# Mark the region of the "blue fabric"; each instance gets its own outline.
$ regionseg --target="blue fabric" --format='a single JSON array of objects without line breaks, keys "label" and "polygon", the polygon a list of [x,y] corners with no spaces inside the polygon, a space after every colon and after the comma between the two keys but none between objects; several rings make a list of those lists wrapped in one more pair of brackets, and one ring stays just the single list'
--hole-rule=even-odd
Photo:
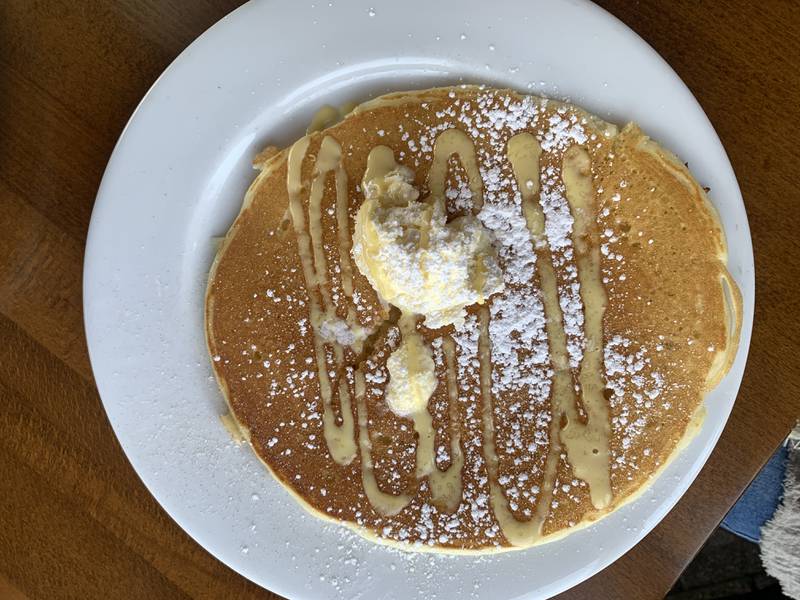
[{"label": "blue fabric", "polygon": [[786,447],[782,445],[769,460],[723,520],[721,526],[725,529],[750,541],[758,543],[760,539],[760,529],[773,515],[781,499],[784,476],[788,452]]}]

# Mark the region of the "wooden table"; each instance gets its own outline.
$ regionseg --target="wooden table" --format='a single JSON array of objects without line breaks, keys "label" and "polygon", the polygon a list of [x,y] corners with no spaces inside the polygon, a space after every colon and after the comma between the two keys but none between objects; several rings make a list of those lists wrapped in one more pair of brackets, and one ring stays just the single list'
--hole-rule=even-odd
[{"label": "wooden table", "polygon": [[[5,0],[0,8],[0,374],[0,596],[4,598],[226,598],[276,598],[220,564],[173,523],[145,489],[124,457],[108,423],[93,382],[83,333],[81,287],[83,249],[96,189],[114,144],[136,104],[162,70],[195,37],[238,4],[237,0]],[[798,357],[798,203],[800,95],[800,4],[790,1],[681,2],[605,0],[601,3],[636,30],[664,56],[697,96],[727,147],[745,198],[755,244],[757,288],[756,324],[746,375],[729,424],[705,469],[680,503],[646,539],[605,571],[565,594],[565,598],[658,598],[667,590],[800,415]]]}]

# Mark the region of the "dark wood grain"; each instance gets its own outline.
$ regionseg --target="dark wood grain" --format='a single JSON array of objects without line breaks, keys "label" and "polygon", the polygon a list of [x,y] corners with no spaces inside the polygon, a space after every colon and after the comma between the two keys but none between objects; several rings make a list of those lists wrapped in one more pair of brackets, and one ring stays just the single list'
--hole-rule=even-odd
[{"label": "dark wood grain", "polygon": [[[6,0],[0,7],[0,596],[4,598],[276,598],[220,564],[178,528],[150,496],[127,462],[109,426],[92,379],[83,333],[81,287],[83,248],[97,186],[114,143],[137,102],[168,63],[201,32],[239,4],[234,0]],[[742,187],[755,244],[757,289],[756,323],[746,375],[728,427],[706,467],[682,501],[648,537],[605,571],[562,596],[566,598],[661,598],[800,414],[798,339],[798,256],[800,154],[797,143],[800,114],[800,4],[788,0],[759,3],[743,0],[723,2],[602,0],[601,4],[629,25],[662,54],[695,93],[722,138]]]}]

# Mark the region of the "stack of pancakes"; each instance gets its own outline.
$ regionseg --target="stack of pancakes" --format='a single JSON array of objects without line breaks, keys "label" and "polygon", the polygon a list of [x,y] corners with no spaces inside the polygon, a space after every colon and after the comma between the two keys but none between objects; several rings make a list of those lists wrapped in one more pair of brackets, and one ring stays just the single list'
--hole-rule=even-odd
[{"label": "stack of pancakes", "polygon": [[[444,551],[491,551],[530,546],[605,515],[645,486],[674,453],[699,416],[704,394],[719,382],[731,364],[738,341],[741,299],[726,267],[726,242],[707,195],[682,164],[631,124],[620,130],[572,105],[501,90],[470,86],[391,94],[358,106],[337,125],[309,134],[282,152],[270,147],[255,159],[260,173],[248,191],[240,213],[223,242],[210,273],[206,307],[207,340],[215,373],[240,430],[276,478],[314,513],[344,523],[373,539]],[[449,219],[472,212],[491,232],[504,278],[504,291],[468,308],[464,322],[433,329],[420,317],[402,324],[398,310],[382,301],[351,259],[352,237],[368,155],[375,146],[388,146],[397,162],[413,170],[420,197],[444,193]],[[386,404],[387,360],[404,335],[401,326],[414,328],[433,353],[437,384],[427,408],[429,427],[394,413]]]}]

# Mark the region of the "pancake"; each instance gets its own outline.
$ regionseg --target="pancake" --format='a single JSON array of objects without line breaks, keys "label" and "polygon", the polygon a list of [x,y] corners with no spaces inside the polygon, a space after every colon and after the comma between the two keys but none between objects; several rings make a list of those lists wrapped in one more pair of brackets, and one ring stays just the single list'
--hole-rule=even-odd
[{"label": "pancake", "polygon": [[[357,107],[338,124],[307,135],[287,149],[266,148],[254,161],[260,172],[247,193],[240,213],[223,241],[210,273],[206,301],[206,337],[214,371],[240,431],[277,480],[313,514],[348,525],[368,538],[413,549],[452,552],[491,552],[531,546],[566,534],[611,512],[646,486],[694,430],[705,394],[727,373],[738,345],[742,299],[726,267],[726,243],[715,210],[684,164],[630,123],[621,130],[572,105],[504,90],[465,86],[386,95]],[[354,259],[353,239],[370,154],[378,146],[409,170],[422,199],[445,198],[448,223],[472,214],[489,230],[502,275],[502,290],[467,307],[455,322],[442,324],[400,311],[382,300]],[[432,360],[433,383],[425,409],[406,415],[387,403],[390,359],[405,340],[413,340]]]}]

